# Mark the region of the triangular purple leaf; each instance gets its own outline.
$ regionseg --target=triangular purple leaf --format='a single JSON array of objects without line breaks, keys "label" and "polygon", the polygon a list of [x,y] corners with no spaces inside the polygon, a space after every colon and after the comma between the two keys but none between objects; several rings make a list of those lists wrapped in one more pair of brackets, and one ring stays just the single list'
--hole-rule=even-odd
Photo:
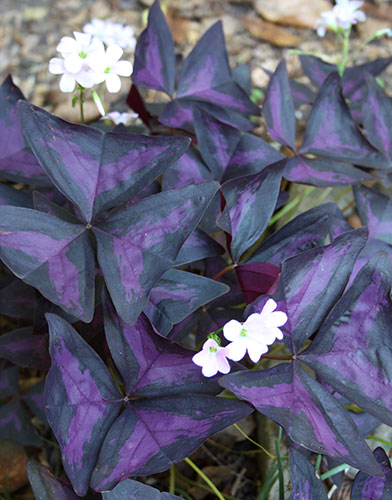
[{"label": "triangular purple leaf", "polygon": [[134,134],[110,132],[104,133],[96,128],[69,123],[41,109],[26,103],[19,103],[19,112],[23,122],[24,133],[37,158],[56,186],[71,202],[77,206],[86,222],[90,223],[99,213],[128,200],[151,182],[184,153],[189,146],[189,139],[182,137],[150,137]]},{"label": "triangular purple leaf", "polygon": [[88,234],[85,226],[72,224],[35,210],[9,206],[0,206],[0,257],[13,273],[30,285],[36,288],[51,301],[73,315],[87,322],[91,321],[94,308],[94,258],[92,249],[88,240]]},{"label": "triangular purple leaf", "polygon": [[223,181],[247,175],[256,174],[260,172],[266,167],[281,160],[287,159],[286,157],[280,153],[269,144],[253,134],[243,134],[224,174]]},{"label": "triangular purple leaf", "polygon": [[47,376],[45,390],[47,419],[59,443],[62,454],[62,461],[66,472],[77,494],[81,496],[85,495],[87,491],[91,474],[96,462],[101,444],[107,431],[119,412],[122,405],[122,397],[116,388],[103,361],[67,322],[58,316],[51,314],[47,314],[50,332],[50,352],[52,360],[52,364]]},{"label": "triangular purple leaf", "polygon": [[69,487],[63,484],[53,476],[49,469],[40,464],[30,461],[27,464],[27,474],[35,497],[40,500],[79,500],[80,497],[73,492]]},{"label": "triangular purple leaf", "polygon": [[24,100],[24,96],[14,84],[10,75],[8,76],[0,88],[0,177],[8,180],[38,185],[51,185],[50,181],[36,159],[23,136],[22,127],[17,114],[17,109],[16,105],[19,100]]},{"label": "triangular purple leaf", "polygon": [[364,181],[374,179],[372,175],[341,161],[323,158],[309,158],[302,155],[298,155],[288,160],[284,173],[284,177],[290,181],[307,184],[319,187],[324,187],[357,184]]},{"label": "triangular purple leaf", "polygon": [[295,132],[296,126],[294,102],[292,98],[285,60],[283,59],[279,64],[276,70],[270,80],[267,88],[262,111],[266,122],[268,131],[271,138],[282,144],[289,146],[292,150],[296,151]]},{"label": "triangular purple leaf", "polygon": [[174,42],[168,25],[165,17],[160,7],[159,1],[156,0],[150,8],[147,27],[139,36],[135,50],[135,55],[132,79],[133,83],[140,86],[152,89],[160,90],[170,95],[173,95],[176,71],[175,64]]},{"label": "triangular purple leaf", "polygon": [[323,245],[334,217],[337,208],[336,204],[330,202],[320,205],[297,216],[279,229],[264,241],[246,262],[248,263],[267,262],[279,267],[285,259],[315,247]]},{"label": "triangular purple leaf", "polygon": [[364,110],[363,115],[363,123],[364,131],[370,143],[380,151],[392,162],[392,100],[375,80],[371,75],[366,75],[366,85],[367,89],[366,96],[362,105]]},{"label": "triangular purple leaf", "polygon": [[205,101],[210,101],[215,104],[231,108],[241,113],[254,114],[258,114],[258,108],[249,98],[246,94],[233,80],[230,71],[222,27],[222,23],[219,21],[207,30],[187,57],[184,62],[178,77],[178,81],[177,98],[188,98],[199,99]]},{"label": "triangular purple leaf", "polygon": [[119,484],[112,490],[108,492],[103,492],[102,495],[103,500],[124,500],[125,498],[129,500],[181,500],[181,497],[164,492],[163,494],[157,489],[137,481],[127,479]]},{"label": "triangular purple leaf", "polygon": [[264,262],[256,262],[252,263],[240,263],[235,269],[246,303],[248,304],[254,301],[262,294],[271,294],[275,291],[277,283],[280,277],[280,268],[272,264]]},{"label": "triangular purple leaf", "polygon": [[19,206],[27,208],[33,208],[32,197],[32,193],[16,189],[12,186],[1,183],[0,186],[0,205],[8,205]]},{"label": "triangular purple leaf", "polygon": [[390,286],[392,274],[392,263],[385,259],[383,253],[379,253],[358,274],[352,285],[330,313],[312,344],[299,358],[313,369],[324,380],[341,394],[388,425],[392,425],[392,375],[390,360],[392,353],[392,338],[390,322],[392,311],[392,302],[390,296]]},{"label": "triangular purple leaf", "polygon": [[165,171],[162,177],[162,190],[164,191],[172,189],[176,189],[193,184],[199,184],[214,180],[212,174],[203,162],[198,151],[192,147]]},{"label": "triangular purple leaf", "polygon": [[224,210],[218,221],[218,225],[232,236],[231,248],[233,260],[237,263],[242,254],[256,242],[266,228],[276,205],[285,161],[282,161],[267,167],[258,174],[238,178],[226,182],[221,189],[226,201]]},{"label": "triangular purple leaf", "polygon": [[392,243],[392,200],[383,194],[364,186],[361,186],[354,189],[354,195],[355,201],[362,223],[367,226],[369,233],[369,237],[381,240],[391,245]]},{"label": "triangular purple leaf", "polygon": [[369,167],[384,168],[390,168],[390,162],[384,156],[371,146],[361,133],[352,118],[346,103],[341,93],[341,81],[338,73],[332,73],[325,81],[313,106],[307,123],[304,140],[299,152],[303,154],[308,153]]},{"label": "triangular purple leaf", "polygon": [[196,227],[219,186],[215,181],[198,185],[161,193],[146,198],[112,216],[109,221],[98,224],[93,228],[98,244],[98,259],[104,278],[117,311],[126,322],[134,323],[146,304],[148,296],[152,288],[166,271],[170,269],[182,245]]},{"label": "triangular purple leaf", "polygon": [[34,289],[19,279],[12,277],[5,282],[0,288],[0,314],[12,317],[12,318],[23,319],[32,322],[34,315],[34,305],[35,301],[34,296]]},{"label": "triangular purple leaf", "polygon": [[10,440],[21,444],[25,446],[41,446],[42,442],[39,438],[35,429],[30,422],[30,417],[18,399],[0,405],[0,439]]},{"label": "triangular purple leaf", "polygon": [[358,254],[365,244],[368,232],[364,228],[342,234],[329,245],[312,249],[284,261],[282,267],[282,275],[275,295],[280,305],[280,310],[284,309],[288,316],[288,320],[282,330],[290,336],[292,350],[295,354],[310,336],[318,330],[327,314],[343,293]]},{"label": "triangular purple leaf", "polygon": [[386,477],[380,478],[371,476],[360,471],[355,478],[352,487],[350,498],[350,500],[389,500],[392,496],[392,471],[389,457],[381,447],[377,447],[373,453],[376,459],[380,464]]},{"label": "triangular purple leaf", "polygon": [[4,334],[0,336],[0,358],[4,358],[18,366],[24,367],[28,366],[40,369],[47,369],[50,364],[47,345],[47,335],[34,335],[31,327],[24,327]]},{"label": "triangular purple leaf", "polygon": [[229,291],[229,287],[224,284],[196,274],[175,269],[171,269],[165,273],[157,284],[151,291],[147,305],[144,309],[144,312],[148,317],[158,332],[162,335],[167,336],[174,325],[178,323],[194,312],[197,309]]},{"label": "triangular purple leaf", "polygon": [[258,411],[281,424],[293,441],[319,454],[324,454],[336,458],[370,474],[380,477],[383,473],[365,442],[358,433],[355,425],[346,410],[338,403],[334,397],[305,371],[297,361],[290,364],[281,364],[266,371],[245,371],[227,375],[221,378],[220,382],[222,386],[232,391],[237,397],[253,404]]},{"label": "triangular purple leaf", "polygon": [[322,481],[316,477],[315,469],[306,456],[292,446],[289,449],[290,477],[290,481],[292,489],[290,495],[289,500],[328,500],[328,496]]},{"label": "triangular purple leaf", "polygon": [[185,242],[180,251],[174,263],[174,267],[178,267],[185,264],[210,257],[218,256],[224,254],[224,248],[220,245],[203,231],[199,229],[196,229]]},{"label": "triangular purple leaf", "polygon": [[232,155],[235,150],[240,139],[240,131],[216,119],[209,113],[195,106],[193,110],[194,121],[194,125],[200,151],[202,158],[213,174],[214,179],[219,181],[222,177]]}]

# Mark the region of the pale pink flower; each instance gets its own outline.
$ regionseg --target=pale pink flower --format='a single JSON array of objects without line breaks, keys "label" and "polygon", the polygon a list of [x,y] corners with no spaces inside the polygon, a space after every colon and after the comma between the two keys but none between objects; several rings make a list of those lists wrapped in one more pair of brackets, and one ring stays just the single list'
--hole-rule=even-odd
[{"label": "pale pink flower", "polygon": [[84,68],[90,66],[90,60],[95,60],[103,57],[105,51],[103,43],[96,38],[92,38],[89,34],[74,31],[74,38],[65,36],[61,38],[60,42],[57,47],[57,51],[60,52],[64,59],[64,65],[66,70],[72,74],[76,74]]},{"label": "pale pink flower", "polygon": [[79,71],[75,73],[68,71],[65,65],[65,60],[61,58],[52,58],[49,62],[49,72],[53,74],[59,75],[61,74],[62,76],[60,80],[59,85],[61,91],[66,93],[74,91],[76,82],[81,85],[85,88],[91,88],[95,83],[95,76],[93,72],[88,69],[87,65],[83,66]]},{"label": "pale pink flower", "polygon": [[117,45],[110,45],[104,54],[89,60],[89,66],[96,74],[98,84],[105,81],[107,89],[111,93],[119,92],[121,88],[121,83],[120,76],[126,77],[131,75],[133,67],[130,61],[119,61],[124,51]]},{"label": "pale pink flower", "polygon": [[358,9],[363,5],[363,1],[353,0],[336,0],[336,4],[331,11],[322,12],[321,17],[316,23],[317,32],[320,37],[324,36],[327,28],[331,29],[334,31],[345,30],[349,28],[354,24],[365,21],[366,17],[364,13]]},{"label": "pale pink flower", "polygon": [[223,328],[223,333],[226,339],[232,342],[226,347],[229,351],[228,358],[234,361],[240,361],[245,355],[247,351],[250,358],[256,364],[262,355],[268,351],[268,346],[275,342],[276,339],[283,340],[283,335],[279,327],[284,325],[287,321],[287,315],[283,312],[279,311],[275,311],[277,304],[273,299],[268,299],[260,313],[251,314],[244,323],[234,320],[229,321]]},{"label": "pale pink flower", "polygon": [[192,361],[198,366],[202,367],[202,374],[206,377],[211,377],[215,375],[219,372],[226,374],[230,372],[230,365],[226,358],[228,357],[228,352],[227,348],[219,346],[217,342],[210,338],[205,342],[201,351],[197,353],[192,357]]}]

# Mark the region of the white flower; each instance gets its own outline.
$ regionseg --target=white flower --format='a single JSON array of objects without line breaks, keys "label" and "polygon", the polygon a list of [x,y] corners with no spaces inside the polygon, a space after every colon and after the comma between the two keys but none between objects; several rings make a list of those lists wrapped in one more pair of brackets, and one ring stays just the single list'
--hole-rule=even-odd
[{"label": "white flower", "polygon": [[62,37],[57,47],[57,49],[62,55],[64,59],[64,65],[66,70],[71,73],[76,74],[83,69],[90,65],[90,60],[95,60],[103,57],[105,51],[103,43],[96,38],[92,38],[90,34],[81,33],[74,31],[74,38],[70,37]]},{"label": "white flower", "polygon": [[65,66],[65,60],[61,58],[52,58],[49,62],[49,72],[58,75],[62,74],[59,84],[60,90],[63,92],[73,92],[75,88],[75,81],[81,85],[85,88],[91,88],[95,83],[95,76],[93,72],[87,68],[87,65],[83,66],[78,72],[75,73],[69,72]]},{"label": "white flower", "polygon": [[278,327],[283,326],[287,320],[287,315],[283,312],[279,311],[275,311],[277,304],[273,299],[268,299],[260,313],[251,314],[243,324],[235,320],[229,321],[223,328],[223,333],[226,339],[232,342],[225,348],[229,350],[228,358],[234,361],[240,361],[245,355],[247,351],[250,358],[256,364],[262,355],[268,351],[268,346],[272,344],[276,339],[283,339],[283,335],[281,331]]},{"label": "white flower", "polygon": [[366,17],[364,13],[358,9],[362,6],[363,2],[355,0],[336,0],[336,4],[331,11],[324,12],[320,13],[322,17],[316,23],[317,32],[320,37],[324,36],[327,28],[331,29],[334,31],[345,30],[349,28],[354,24],[365,21]]},{"label": "white flower", "polygon": [[227,348],[219,346],[217,342],[210,338],[205,342],[201,351],[197,353],[192,357],[192,361],[198,366],[202,367],[202,374],[206,377],[211,377],[217,374],[218,371],[226,375],[230,370],[230,365],[226,358],[228,357],[228,352]]},{"label": "white flower", "polygon": [[97,38],[109,46],[113,44],[119,45],[122,49],[134,49],[136,42],[133,29],[129,26],[124,26],[119,23],[112,23],[103,21],[103,20],[93,18],[89,24],[84,25],[83,30],[84,32]]},{"label": "white flower", "polygon": [[137,113],[129,112],[125,112],[121,113],[117,111],[113,111],[108,113],[107,114],[107,115],[101,117],[101,120],[106,119],[107,119],[111,120],[113,124],[118,125],[120,124],[127,125],[131,119],[139,117]]},{"label": "white flower", "polygon": [[132,64],[128,61],[119,61],[124,51],[117,45],[110,45],[104,54],[98,57],[91,58],[89,61],[89,66],[97,74],[97,83],[106,82],[106,87],[110,93],[117,93],[121,88],[121,81],[119,76],[130,76],[132,72]]}]

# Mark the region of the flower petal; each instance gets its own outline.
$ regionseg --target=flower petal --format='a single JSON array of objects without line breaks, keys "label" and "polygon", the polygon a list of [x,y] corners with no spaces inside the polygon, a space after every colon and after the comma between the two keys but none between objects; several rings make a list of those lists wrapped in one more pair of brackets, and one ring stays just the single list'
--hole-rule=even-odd
[{"label": "flower petal", "polygon": [[80,71],[75,77],[76,81],[85,88],[90,88],[94,86],[96,82],[95,74],[93,72],[89,71]]},{"label": "flower petal", "polygon": [[133,66],[131,62],[127,61],[118,61],[111,66],[111,71],[119,75],[120,76],[127,77],[131,75],[132,74]]},{"label": "flower petal", "polygon": [[107,48],[106,55],[111,64],[111,65],[118,61],[121,57],[123,53],[123,49],[119,46],[116,44],[112,44]]},{"label": "flower petal", "polygon": [[57,46],[56,50],[62,53],[62,55],[67,54],[73,53],[78,51],[78,46],[77,42],[74,38],[66,36],[61,38],[60,42]]},{"label": "flower petal", "polygon": [[223,334],[227,340],[232,341],[236,340],[240,335],[241,332],[243,328],[243,325],[238,321],[233,319],[224,325],[223,330]]},{"label": "flower petal", "polygon": [[91,34],[90,34],[74,31],[73,33],[76,40],[81,50],[82,49],[87,50],[90,44],[91,40]]},{"label": "flower petal", "polygon": [[63,74],[65,71],[64,63],[64,59],[60,58],[51,58],[49,62],[49,72],[53,74]]},{"label": "flower petal", "polygon": [[225,374],[229,373],[231,368],[229,363],[226,358],[226,355],[223,348],[216,354],[216,362],[218,371],[224,374]]},{"label": "flower petal", "polygon": [[82,68],[84,64],[84,60],[81,58],[76,54],[70,54],[65,57],[64,61],[64,65],[66,69],[69,73],[77,74]]},{"label": "flower petal", "polygon": [[60,80],[59,85],[60,90],[65,93],[69,92],[73,92],[75,87],[75,80],[74,76],[68,73],[64,73]]},{"label": "flower petal", "polygon": [[106,86],[109,92],[112,93],[116,93],[120,91],[121,87],[121,81],[119,76],[115,74],[108,74],[106,77]]},{"label": "flower petal", "polygon": [[248,348],[247,348],[249,356],[252,361],[252,362],[257,363],[260,359],[260,358],[264,353],[268,352],[268,346],[265,345],[261,343],[252,341],[253,340],[249,340],[248,343]]},{"label": "flower petal", "polygon": [[215,354],[210,354],[204,364],[202,370],[202,374],[206,377],[211,377],[215,375],[218,371],[217,363],[217,359]]},{"label": "flower petal", "polygon": [[244,340],[240,339],[237,341],[232,342],[226,346],[226,348],[228,352],[227,357],[232,360],[235,361],[239,361],[245,356],[247,348],[247,344]]}]

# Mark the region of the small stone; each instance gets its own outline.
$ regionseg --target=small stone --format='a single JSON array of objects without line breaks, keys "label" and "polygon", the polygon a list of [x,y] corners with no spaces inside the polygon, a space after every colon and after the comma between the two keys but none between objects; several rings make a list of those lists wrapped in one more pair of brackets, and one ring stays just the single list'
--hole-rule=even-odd
[{"label": "small stone", "polygon": [[17,443],[6,440],[0,440],[0,493],[12,493],[25,485],[28,481],[26,469],[27,455],[24,447]]},{"label": "small stone", "polygon": [[305,2],[302,0],[254,0],[254,9],[265,19],[271,22],[294,27],[313,29],[317,20],[323,11],[329,11],[332,7],[331,3],[327,0],[313,0],[310,2]]}]

